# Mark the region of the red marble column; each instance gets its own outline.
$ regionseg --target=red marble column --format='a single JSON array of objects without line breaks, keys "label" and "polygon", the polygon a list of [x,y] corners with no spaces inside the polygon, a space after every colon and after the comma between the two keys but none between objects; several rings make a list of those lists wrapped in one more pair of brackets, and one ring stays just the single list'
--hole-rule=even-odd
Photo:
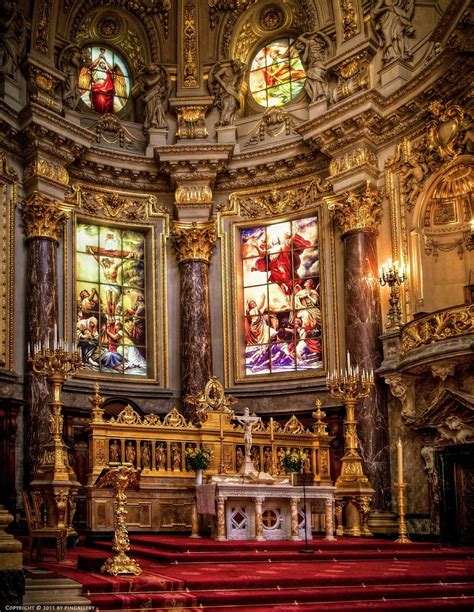
[{"label": "red marble column", "polygon": [[[67,214],[54,203],[36,193],[22,203],[23,224],[26,237],[27,257],[26,284],[26,309],[27,322],[26,329],[27,343],[31,347],[38,343],[53,343],[55,326],[58,322],[57,273],[57,248]],[[49,409],[49,391],[46,378],[35,375],[30,369],[26,376],[26,396],[28,407],[26,418],[25,445],[25,478],[31,480],[41,460],[42,449],[49,437],[48,423]]]},{"label": "red marble column", "polygon": [[[376,231],[382,198],[376,188],[364,184],[353,191],[329,198],[329,208],[338,224],[343,228],[341,238],[344,243],[344,285],[346,349],[350,352],[352,363],[367,370],[376,370],[381,364],[383,356],[380,338],[382,331],[376,243]],[[373,392],[358,406],[356,414],[360,451],[364,464],[364,470],[375,492],[372,509],[379,512],[391,512],[391,488],[388,437],[388,415],[385,385],[377,380]]]},{"label": "red marble column", "polygon": [[181,361],[181,392],[185,414],[189,418],[193,418],[193,410],[186,401],[187,395],[194,395],[202,391],[212,374],[212,357],[208,270],[216,238],[215,222],[175,222],[173,226],[172,237],[181,276],[181,294],[180,298],[181,316],[181,341],[180,345]]},{"label": "red marble column", "polygon": [[[383,359],[382,347],[380,339],[382,328],[375,232],[369,228],[349,232],[343,235],[344,245],[345,328],[346,338],[346,349],[350,352],[352,362],[367,370],[377,370]],[[364,462],[365,471],[375,492],[373,508],[381,512],[390,511],[391,501],[391,489],[389,473],[388,421],[385,386],[377,381],[372,394],[359,404],[357,411],[357,429],[360,442],[360,452]]]}]

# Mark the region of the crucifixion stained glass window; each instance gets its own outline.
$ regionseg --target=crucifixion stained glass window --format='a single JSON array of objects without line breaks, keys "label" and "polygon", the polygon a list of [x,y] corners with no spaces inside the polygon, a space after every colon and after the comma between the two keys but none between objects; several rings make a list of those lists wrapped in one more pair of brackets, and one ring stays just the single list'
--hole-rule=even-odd
[{"label": "crucifixion stained glass window", "polygon": [[241,230],[241,243],[243,290],[243,326],[245,341],[245,374],[250,376],[294,372],[302,372],[322,368],[321,320],[320,299],[320,266],[317,216]]},{"label": "crucifixion stained glass window", "polygon": [[254,99],[260,106],[271,107],[284,105],[292,101],[303,88],[306,78],[305,72],[298,53],[293,44],[294,40],[290,38],[283,38],[268,44],[257,52],[251,64],[249,78],[249,88]]},{"label": "crucifixion stained glass window", "polygon": [[82,358],[83,368],[94,373],[120,374],[128,376],[147,376],[146,322],[147,312],[144,265],[146,242],[144,233],[135,231],[82,223],[78,223],[76,233],[76,342]]}]

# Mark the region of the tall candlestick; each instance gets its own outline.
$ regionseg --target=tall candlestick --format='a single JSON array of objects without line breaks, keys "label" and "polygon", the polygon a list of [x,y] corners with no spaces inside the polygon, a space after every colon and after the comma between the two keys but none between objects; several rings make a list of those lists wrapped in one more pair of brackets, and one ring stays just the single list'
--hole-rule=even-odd
[{"label": "tall candlestick", "polygon": [[401,438],[399,438],[397,444],[397,478],[398,484],[403,484],[403,447],[402,443]]}]

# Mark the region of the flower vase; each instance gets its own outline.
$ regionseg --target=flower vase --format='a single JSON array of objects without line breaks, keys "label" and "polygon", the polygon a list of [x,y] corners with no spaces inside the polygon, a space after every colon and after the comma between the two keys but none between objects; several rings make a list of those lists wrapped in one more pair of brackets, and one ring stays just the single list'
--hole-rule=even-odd
[{"label": "flower vase", "polygon": [[203,471],[202,469],[198,469],[197,471],[196,469],[196,476],[195,483],[197,486],[202,485],[203,479]]}]

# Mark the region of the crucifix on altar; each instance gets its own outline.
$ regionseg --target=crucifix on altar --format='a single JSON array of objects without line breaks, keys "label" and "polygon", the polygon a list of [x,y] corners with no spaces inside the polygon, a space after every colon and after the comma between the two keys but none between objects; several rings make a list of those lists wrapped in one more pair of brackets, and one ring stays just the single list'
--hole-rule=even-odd
[{"label": "crucifix on altar", "polygon": [[252,428],[261,422],[261,418],[254,415],[250,415],[248,407],[244,407],[244,415],[234,415],[234,419],[238,421],[244,428],[245,458],[243,464],[239,473],[243,475],[248,475],[251,473],[255,472],[255,468],[252,458],[251,460],[252,437]]}]

